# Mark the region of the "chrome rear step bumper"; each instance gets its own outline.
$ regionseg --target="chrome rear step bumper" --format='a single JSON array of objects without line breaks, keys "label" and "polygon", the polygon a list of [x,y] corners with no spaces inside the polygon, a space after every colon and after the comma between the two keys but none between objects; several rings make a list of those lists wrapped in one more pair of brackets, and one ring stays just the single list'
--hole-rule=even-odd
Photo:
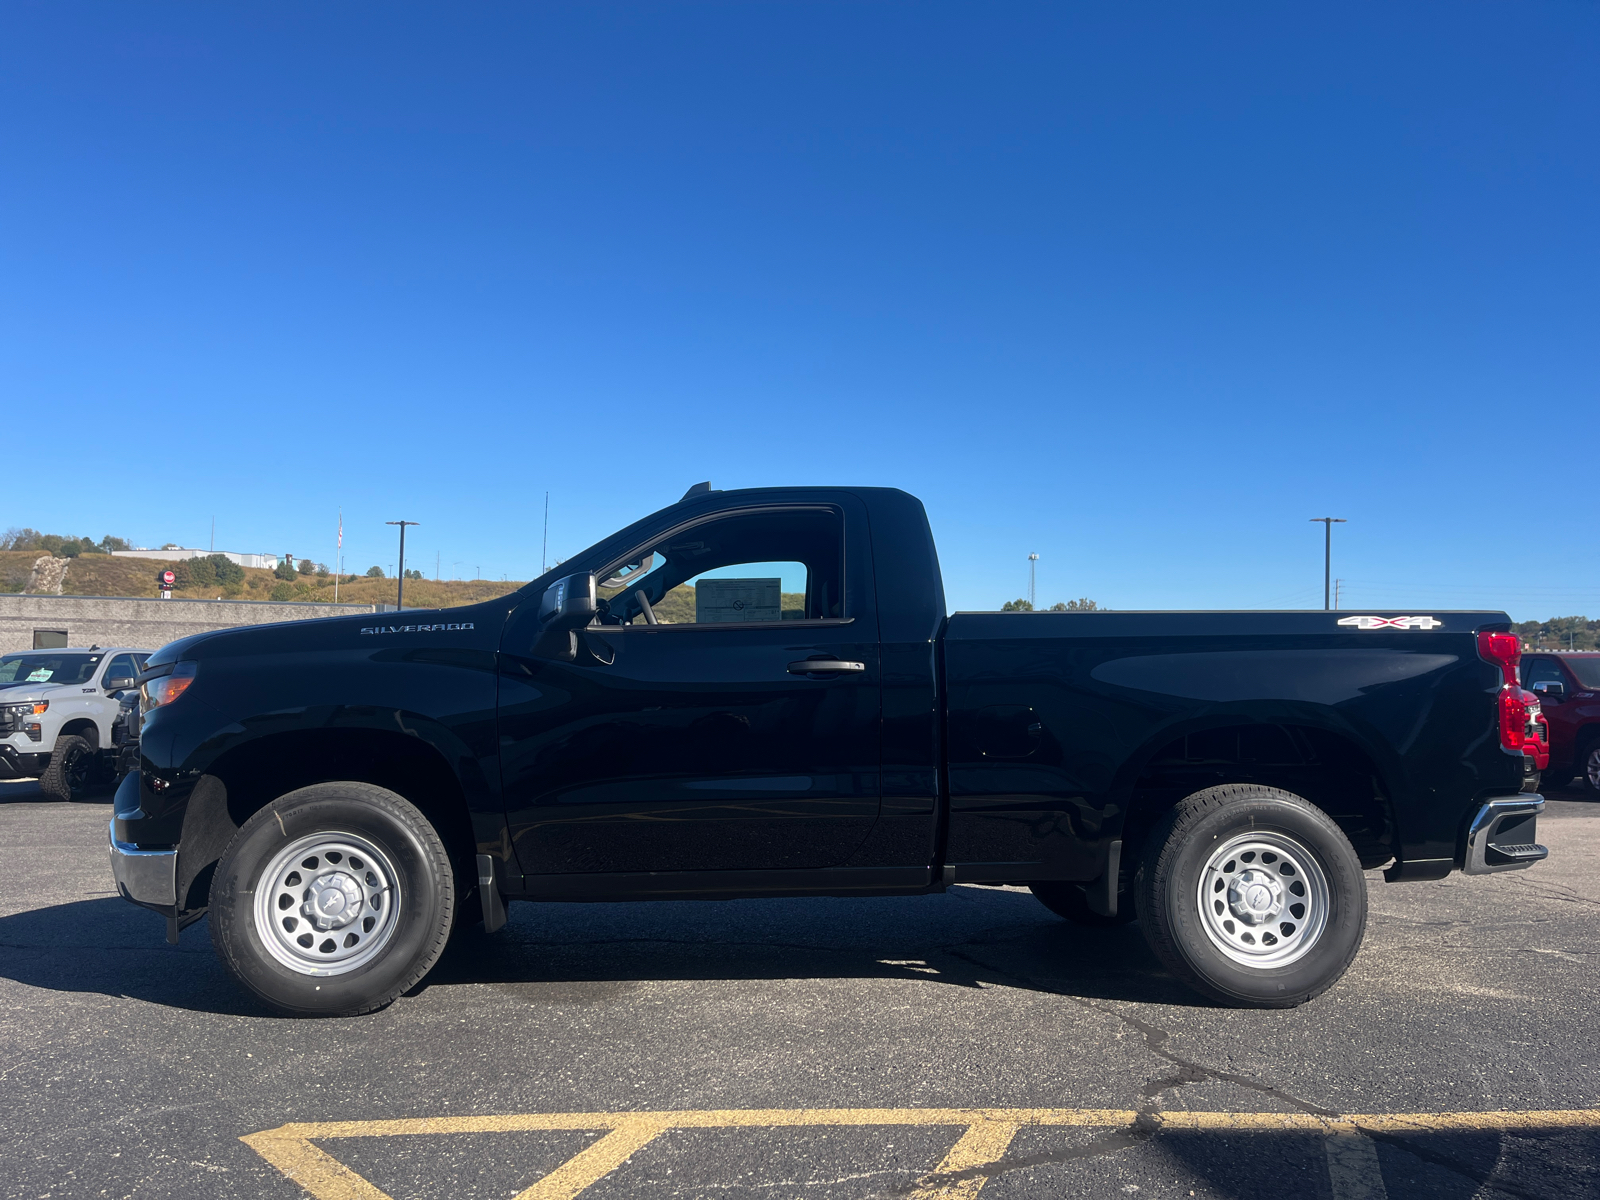
[{"label": "chrome rear step bumper", "polygon": [[1484,804],[1475,815],[1468,829],[1462,869],[1465,874],[1478,875],[1525,868],[1548,857],[1547,848],[1535,842],[1537,819],[1544,807],[1544,798],[1536,793],[1495,798]]}]

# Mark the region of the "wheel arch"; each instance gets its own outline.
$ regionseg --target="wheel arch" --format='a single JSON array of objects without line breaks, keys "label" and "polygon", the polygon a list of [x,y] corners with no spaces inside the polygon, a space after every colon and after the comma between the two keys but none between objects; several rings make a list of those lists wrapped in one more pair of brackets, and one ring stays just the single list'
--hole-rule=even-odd
[{"label": "wheel arch", "polygon": [[63,724],[57,734],[57,738],[65,736],[77,736],[83,738],[88,744],[91,750],[99,750],[101,741],[98,725],[92,717],[81,716],[72,718]]},{"label": "wheel arch", "polygon": [[1167,729],[1151,739],[1131,761],[1126,784],[1127,807],[1117,835],[1125,841],[1121,859],[1125,874],[1135,869],[1148,834],[1180,799],[1207,788],[1228,784],[1259,784],[1301,795],[1335,821],[1354,846],[1364,868],[1378,867],[1396,855],[1401,842],[1392,780],[1396,771],[1354,731],[1322,721],[1291,718],[1268,720],[1233,717],[1214,718]]},{"label": "wheel arch", "polygon": [[472,880],[475,844],[467,798],[461,780],[440,748],[423,738],[393,729],[357,728],[323,729],[274,732],[230,747],[206,765],[195,784],[185,810],[179,847],[178,890],[181,908],[190,913],[206,907],[214,868],[237,832],[252,815],[282,795],[316,783],[347,780],[373,784],[400,795],[419,809],[440,835],[459,876]]}]

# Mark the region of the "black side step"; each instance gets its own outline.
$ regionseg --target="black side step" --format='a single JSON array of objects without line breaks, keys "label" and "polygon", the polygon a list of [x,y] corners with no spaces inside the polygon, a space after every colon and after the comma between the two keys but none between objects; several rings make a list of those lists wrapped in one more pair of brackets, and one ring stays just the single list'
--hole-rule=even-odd
[{"label": "black side step", "polygon": [[1517,864],[1529,864],[1543,860],[1548,857],[1549,851],[1545,846],[1533,843],[1499,843],[1491,842],[1486,845],[1486,859],[1489,865],[1494,866]]}]

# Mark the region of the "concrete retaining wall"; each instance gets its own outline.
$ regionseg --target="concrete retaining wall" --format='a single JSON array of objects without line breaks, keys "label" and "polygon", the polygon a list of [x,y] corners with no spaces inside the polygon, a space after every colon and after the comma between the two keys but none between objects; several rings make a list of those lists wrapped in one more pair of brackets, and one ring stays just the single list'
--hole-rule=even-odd
[{"label": "concrete retaining wall", "polygon": [[313,603],[87,597],[15,594],[0,594],[0,654],[34,648],[36,631],[65,632],[69,647],[126,646],[153,650],[178,638],[209,631],[246,625],[369,613],[381,606]]}]

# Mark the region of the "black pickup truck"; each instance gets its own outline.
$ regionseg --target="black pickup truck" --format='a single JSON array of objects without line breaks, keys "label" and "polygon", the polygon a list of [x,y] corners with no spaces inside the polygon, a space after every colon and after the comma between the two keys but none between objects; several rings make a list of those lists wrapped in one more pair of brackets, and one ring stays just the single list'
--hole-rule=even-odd
[{"label": "black pickup truck", "polygon": [[1505,613],[1172,612],[946,613],[939,565],[923,505],[902,491],[871,488],[778,488],[718,492],[699,484],[679,502],[641,520],[510,595],[468,607],[247,627],[176,641],[152,656],[144,676],[140,767],[119,787],[109,838],[120,894],[167,917],[170,937],[208,911],[214,948],[243,987],[285,1014],[352,1014],[381,1007],[425,976],[459,923],[503,924],[506,902],[929,894],[959,883],[1023,883],[1061,917],[1094,925],[1136,920],[1166,967],[1201,992],[1228,1005],[1293,1006],[1331,987],[1356,955],[1367,919],[1365,868],[1398,882],[1527,867],[1547,854],[1534,840],[1542,798],[1521,792],[1526,715],[1516,679],[1518,643]]}]

